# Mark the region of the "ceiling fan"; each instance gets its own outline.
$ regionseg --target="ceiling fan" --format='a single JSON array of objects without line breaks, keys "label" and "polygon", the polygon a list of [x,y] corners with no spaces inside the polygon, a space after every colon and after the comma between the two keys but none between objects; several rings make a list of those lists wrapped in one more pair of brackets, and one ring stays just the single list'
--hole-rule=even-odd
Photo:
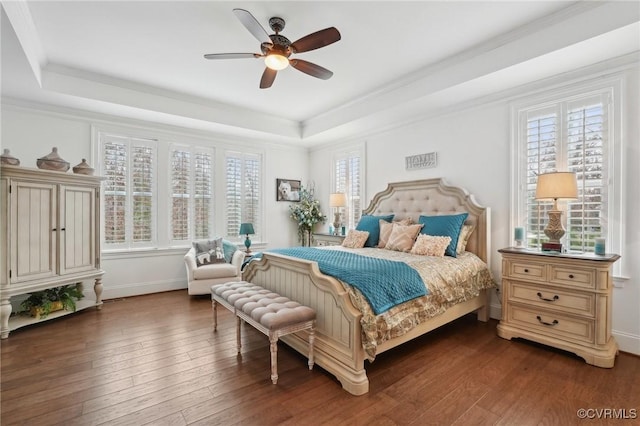
[{"label": "ceiling fan", "polygon": [[292,43],[289,39],[280,34],[285,26],[285,20],[276,16],[269,19],[269,24],[274,33],[270,36],[251,13],[243,9],[236,8],[232,10],[236,16],[252,35],[261,42],[261,54],[255,53],[232,53],[204,54],[205,59],[264,58],[266,67],[260,82],[260,88],[265,89],[271,87],[279,70],[284,69],[289,65],[302,72],[317,78],[327,80],[333,75],[331,71],[313,63],[301,59],[289,58],[292,54],[310,51],[335,43],[341,39],[339,31],[334,27],[326,28],[303,37]]}]

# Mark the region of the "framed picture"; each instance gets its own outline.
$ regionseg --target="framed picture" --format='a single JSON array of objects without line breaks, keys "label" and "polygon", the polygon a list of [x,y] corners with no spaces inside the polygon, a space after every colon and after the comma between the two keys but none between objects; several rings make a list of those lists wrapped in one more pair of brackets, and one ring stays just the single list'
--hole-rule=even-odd
[{"label": "framed picture", "polygon": [[296,202],[300,201],[300,195],[299,193],[301,185],[301,180],[281,179],[277,178],[276,181],[276,201],[291,201]]}]

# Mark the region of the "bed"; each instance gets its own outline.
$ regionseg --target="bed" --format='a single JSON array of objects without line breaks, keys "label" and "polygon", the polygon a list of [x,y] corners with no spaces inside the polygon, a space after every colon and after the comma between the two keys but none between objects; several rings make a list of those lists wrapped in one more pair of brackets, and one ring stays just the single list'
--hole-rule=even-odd
[{"label": "bed", "polygon": [[[481,288],[467,294],[462,300],[458,300],[409,328],[382,339],[374,345],[373,352],[368,340],[367,330],[373,322],[370,313],[364,313],[358,299],[358,294],[349,286],[331,276],[321,273],[317,262],[265,251],[261,259],[248,263],[242,278],[315,309],[317,313],[315,348],[315,362],[336,377],[346,391],[354,395],[361,395],[369,392],[369,382],[365,368],[366,361],[372,361],[376,355],[393,348],[474,311],[480,321],[487,321],[489,305],[488,289],[493,285],[485,282]],[[479,205],[465,189],[448,185],[442,178],[392,183],[388,184],[387,188],[374,196],[363,214],[380,216],[394,213],[394,221],[411,217],[416,223],[420,215],[427,216],[468,212],[466,223],[474,226],[465,250],[486,268],[486,274],[490,274],[487,266],[490,262],[490,209]],[[308,351],[308,333],[301,332],[284,337],[283,341],[303,355]],[[372,250],[389,251],[382,249],[367,249]]]}]

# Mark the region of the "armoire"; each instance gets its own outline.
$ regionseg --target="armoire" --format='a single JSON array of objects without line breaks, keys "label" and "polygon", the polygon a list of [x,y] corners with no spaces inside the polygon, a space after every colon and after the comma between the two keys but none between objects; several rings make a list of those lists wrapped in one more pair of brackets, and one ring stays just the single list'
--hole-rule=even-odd
[{"label": "armoire", "polygon": [[[28,315],[12,313],[11,297],[71,284],[78,285],[84,292],[83,283],[93,280],[95,297],[85,297],[77,302],[77,310],[94,306],[101,309],[102,279],[104,272],[100,266],[100,177],[16,166],[2,165],[0,171],[0,241],[2,245],[0,256],[0,338],[7,338],[12,330],[42,320],[33,318]],[[65,310],[49,314],[46,320],[71,313]]]}]

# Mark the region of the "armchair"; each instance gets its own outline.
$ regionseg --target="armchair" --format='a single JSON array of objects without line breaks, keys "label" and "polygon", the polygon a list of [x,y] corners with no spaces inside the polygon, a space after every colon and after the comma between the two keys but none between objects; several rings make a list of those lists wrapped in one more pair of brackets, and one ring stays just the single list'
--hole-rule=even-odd
[{"label": "armchair", "polygon": [[188,295],[211,294],[212,285],[241,280],[241,268],[245,257],[242,251],[236,250],[233,255],[231,263],[222,263],[202,265],[198,267],[196,261],[196,251],[192,246],[184,257],[188,281]]}]

